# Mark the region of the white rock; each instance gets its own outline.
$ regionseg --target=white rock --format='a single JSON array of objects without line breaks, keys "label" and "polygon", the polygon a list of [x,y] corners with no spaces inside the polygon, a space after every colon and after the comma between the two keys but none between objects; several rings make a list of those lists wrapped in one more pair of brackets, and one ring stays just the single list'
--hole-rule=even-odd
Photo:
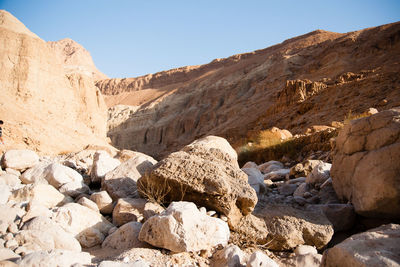
[{"label": "white rock", "polygon": [[242,168],[242,172],[243,171],[247,174],[248,178],[248,182],[253,189],[257,192],[257,194],[264,192],[265,190],[264,178],[261,172],[256,168]]},{"label": "white rock", "polygon": [[112,202],[113,202],[112,199],[107,192],[108,191],[101,191],[99,192],[93,193],[90,197],[91,200],[96,203],[97,206],[101,213],[106,214],[112,214],[114,208]]},{"label": "white rock", "polygon": [[247,162],[243,165],[242,169],[245,168],[258,168],[258,165],[255,163],[250,161],[248,162]]},{"label": "white rock", "polygon": [[36,230],[22,230],[15,236],[15,240],[18,242],[19,246],[22,246],[29,250],[35,251],[38,250],[50,250],[55,248],[54,239],[52,235],[46,231]]},{"label": "white rock", "polygon": [[323,162],[314,167],[310,174],[309,173],[306,179],[306,183],[311,184],[319,183],[321,184],[325,182],[330,176],[330,171],[332,164]]},{"label": "white rock", "polygon": [[141,259],[138,259],[132,262],[125,262],[103,261],[97,266],[100,267],[150,267],[150,264]]},{"label": "white rock", "polygon": [[3,158],[3,164],[5,168],[12,168],[16,170],[24,170],[34,166],[35,165],[39,162],[39,157],[34,151],[28,150],[9,150],[4,153]]},{"label": "white rock", "polygon": [[257,168],[264,174],[266,174],[270,172],[275,171],[282,169],[284,169],[284,165],[281,162],[277,161],[269,161],[267,162],[262,164]]},{"label": "white rock", "polygon": [[141,229],[142,224],[138,222],[130,222],[123,225],[105,239],[102,245],[103,248],[124,249],[136,248],[140,247],[144,247],[149,246],[143,242],[138,240],[139,233]]},{"label": "white rock", "polygon": [[80,174],[76,171],[70,168],[58,163],[54,163],[49,165],[46,169],[47,175],[46,174],[46,179],[49,183],[51,185],[58,189],[59,188],[63,185],[72,182],[82,182],[83,180],[82,175]]},{"label": "white rock", "polygon": [[47,172],[47,168],[50,164],[46,162],[41,162],[28,169],[20,176],[20,180],[25,184],[40,183],[48,183],[46,179]]},{"label": "white rock", "polygon": [[104,177],[106,173],[113,170],[121,164],[121,162],[117,159],[112,158],[106,151],[99,151],[94,154],[94,158],[92,167],[91,172],[91,181],[94,182],[101,182],[101,181]]},{"label": "white rock", "polygon": [[41,216],[44,217],[50,218],[52,215],[52,211],[48,208],[37,202],[37,201],[34,200],[29,202],[26,208],[27,212],[23,217],[22,220],[22,222],[26,222],[33,218]]},{"label": "white rock", "polygon": [[113,224],[114,224],[118,226],[122,225],[131,221],[138,221],[140,217],[144,217],[144,211],[147,200],[143,199],[129,198],[122,198],[118,199],[117,203],[113,211]]},{"label": "white rock", "polygon": [[272,171],[264,175],[264,180],[271,180],[273,181],[284,180],[289,173],[290,171],[290,169],[278,169],[280,170]]},{"label": "white rock", "polygon": [[107,173],[101,183],[102,185],[102,189],[107,191],[112,198],[115,202],[118,198],[134,197],[138,197],[137,188],[137,182],[140,177],[151,170],[153,166],[158,162],[151,157],[142,153],[136,152],[134,156],[111,171]]},{"label": "white rock", "polygon": [[231,244],[221,250],[217,251],[212,257],[211,266],[215,267],[224,266],[231,267],[244,266],[246,261],[248,257],[238,246]]},{"label": "white rock", "polygon": [[8,186],[4,184],[0,184],[0,204],[6,204],[8,200],[11,195],[11,191],[9,187]]},{"label": "white rock", "polygon": [[88,186],[82,181],[74,181],[67,183],[62,185],[59,189],[58,188],[59,192],[71,197],[76,197],[81,194],[84,194],[89,193],[90,190]]},{"label": "white rock", "polygon": [[185,148],[189,149],[193,147],[200,146],[207,148],[205,149],[209,149],[213,148],[218,149],[226,153],[235,161],[237,161],[237,154],[235,150],[232,147],[227,140],[221,137],[215,136],[209,136],[196,140],[190,144],[185,147]]},{"label": "white rock", "polygon": [[90,265],[91,263],[91,257],[89,253],[83,252],[77,252],[65,250],[60,250],[56,250],[46,251],[38,251],[31,253],[27,255],[21,260],[17,262],[19,266],[24,267],[30,267],[35,266],[42,267],[49,266],[66,267],[70,267],[76,264],[80,264],[81,266]]},{"label": "white rock", "polygon": [[86,207],[80,205],[76,203],[69,203],[65,205],[56,209],[52,219],[66,231],[69,233],[73,234],[83,247],[91,247],[102,243],[104,236],[108,234],[109,229],[114,226],[104,218],[101,214],[90,209]]},{"label": "white rock", "polygon": [[20,209],[16,207],[11,207],[8,205],[4,204],[0,204],[0,235],[1,235],[5,234],[7,229],[8,229],[9,225],[13,223],[21,214],[21,209]]},{"label": "white rock", "polygon": [[299,245],[294,251],[295,254],[298,255],[303,255],[311,253],[312,254],[318,254],[318,253],[317,249],[313,246],[305,245]]},{"label": "white rock", "polygon": [[194,251],[207,250],[220,244],[224,246],[227,244],[230,234],[228,224],[219,219],[210,217],[200,212],[194,203],[188,202],[172,202],[168,208],[163,212],[148,219],[143,225],[139,235],[139,240],[144,241],[154,246],[168,249],[175,252]]},{"label": "white rock", "polygon": [[14,200],[18,202],[25,202],[34,201],[48,208],[52,208],[64,202],[65,202],[65,196],[58,191],[52,186],[47,184],[31,184],[33,185],[28,185],[20,189],[13,191],[10,200]]},{"label": "white rock", "polygon": [[279,265],[273,260],[267,256],[267,255],[260,251],[255,251],[250,257],[247,263],[246,267],[279,267]]},{"label": "white rock", "polygon": [[81,205],[89,208],[93,210],[94,211],[99,212],[99,209],[96,203],[89,199],[85,197],[81,197],[78,201],[77,203]]},{"label": "white rock", "polygon": [[[20,259],[20,256],[12,251],[12,250],[5,248],[0,248],[0,264],[2,260],[3,261],[7,260],[11,261],[14,261]],[[0,265],[1,267],[1,263]],[[7,267],[7,265],[5,266]]]},{"label": "white rock", "polygon": [[20,188],[21,182],[18,176],[14,175],[16,174],[5,173],[0,175],[0,184],[4,184],[8,186],[10,187],[8,188],[15,189]]}]

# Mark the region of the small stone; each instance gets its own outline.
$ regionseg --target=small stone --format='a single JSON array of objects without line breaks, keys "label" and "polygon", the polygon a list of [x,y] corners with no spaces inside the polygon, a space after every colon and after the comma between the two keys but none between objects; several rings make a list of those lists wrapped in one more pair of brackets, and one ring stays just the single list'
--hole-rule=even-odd
[{"label": "small stone", "polygon": [[228,221],[228,220],[227,216],[223,215],[222,216],[221,214],[220,219],[226,222]]},{"label": "small stone", "polygon": [[207,212],[206,208],[205,207],[201,207],[199,210],[200,212],[206,214]]},{"label": "small stone", "polygon": [[304,198],[309,198],[313,196],[310,192],[305,192],[303,195]]},{"label": "small stone", "polygon": [[294,251],[295,254],[298,255],[303,255],[311,253],[312,254],[318,254],[318,253],[317,249],[313,246],[305,245],[299,245]]},{"label": "small stone", "polygon": [[208,211],[206,214],[211,217],[217,213],[214,211]]}]

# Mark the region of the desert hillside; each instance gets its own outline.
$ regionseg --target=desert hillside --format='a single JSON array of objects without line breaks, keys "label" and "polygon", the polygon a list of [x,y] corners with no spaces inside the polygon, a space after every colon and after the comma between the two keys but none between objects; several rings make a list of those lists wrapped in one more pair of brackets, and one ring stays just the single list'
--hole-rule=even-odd
[{"label": "desert hillside", "polygon": [[342,121],[349,113],[359,114],[371,107],[381,110],[400,105],[400,80],[398,74],[400,70],[400,22],[343,34],[319,30],[287,40],[280,44],[264,49],[223,59],[217,59],[206,65],[185,67],[134,78],[101,80],[95,84],[105,96],[107,106],[112,107],[109,113],[108,134],[116,147],[138,150],[159,157],[177,149],[204,135],[213,134],[226,137],[236,148],[244,143],[249,132],[270,128],[274,126],[287,129],[294,133],[302,133],[308,128],[314,125],[330,125],[334,121]]},{"label": "desert hillside", "polygon": [[105,77],[95,67],[89,53],[82,47],[71,40],[65,40],[47,43],[30,31],[18,20],[6,11],[0,10],[0,39],[2,44],[0,48],[0,79],[1,87],[0,110],[1,118],[5,123],[3,127],[3,136],[7,146],[1,146],[2,150],[18,147],[28,147],[42,153],[55,154],[62,152],[75,151],[89,144],[106,145],[106,106],[100,92],[94,85],[94,79],[98,77]]}]

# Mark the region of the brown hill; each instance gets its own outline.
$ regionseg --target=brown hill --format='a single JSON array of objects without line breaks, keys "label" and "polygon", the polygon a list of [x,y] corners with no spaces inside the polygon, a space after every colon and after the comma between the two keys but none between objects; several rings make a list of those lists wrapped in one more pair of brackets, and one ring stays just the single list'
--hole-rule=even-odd
[{"label": "brown hill", "polygon": [[81,72],[76,72],[72,69],[66,72],[65,61],[60,60],[61,56],[48,44],[30,31],[20,22],[7,11],[0,10],[0,40],[2,44],[0,48],[0,81],[1,87],[0,110],[1,118],[5,123],[3,127],[3,135],[7,146],[0,145],[1,151],[16,147],[28,147],[44,153],[51,154],[80,149],[89,144],[106,145],[106,107],[101,94],[95,86],[91,75],[88,76]]},{"label": "brown hill", "polygon": [[332,121],[342,120],[349,112],[360,113],[371,107],[382,109],[400,105],[400,22],[343,34],[318,30],[265,49],[213,61],[205,65],[180,68],[135,78],[101,80],[96,84],[106,96],[106,101],[109,106],[119,104],[135,106],[115,106],[109,114],[109,129],[108,134],[117,147],[137,150],[159,157],[203,135],[212,134],[227,137],[230,142],[239,145],[241,140],[249,131],[268,128],[275,126],[288,129],[295,133],[300,133],[312,125],[331,124]]}]

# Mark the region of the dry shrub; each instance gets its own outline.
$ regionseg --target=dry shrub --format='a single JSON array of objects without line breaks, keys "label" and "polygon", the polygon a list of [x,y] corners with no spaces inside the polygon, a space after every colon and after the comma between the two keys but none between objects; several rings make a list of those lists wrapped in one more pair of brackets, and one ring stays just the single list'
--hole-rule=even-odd
[{"label": "dry shrub", "polygon": [[366,112],[359,114],[353,113],[352,110],[348,110],[350,111],[345,115],[344,120],[344,124],[348,124],[351,121],[357,119],[367,117],[371,115],[367,112]]}]

